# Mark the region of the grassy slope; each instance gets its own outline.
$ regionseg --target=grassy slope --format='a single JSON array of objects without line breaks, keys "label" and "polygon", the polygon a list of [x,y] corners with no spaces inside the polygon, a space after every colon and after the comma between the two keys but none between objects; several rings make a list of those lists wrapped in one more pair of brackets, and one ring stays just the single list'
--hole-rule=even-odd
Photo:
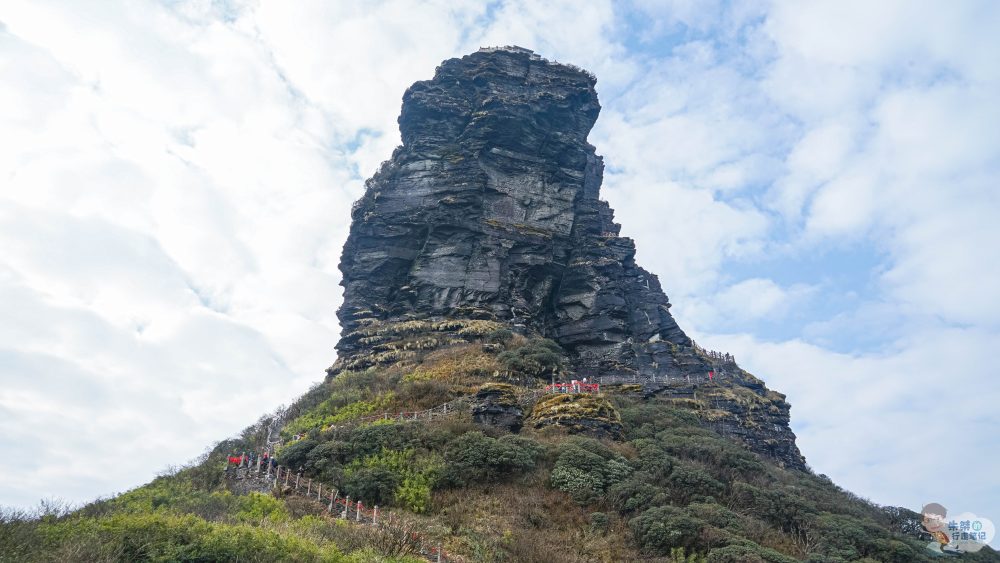
[{"label": "grassy slope", "polygon": [[[922,541],[897,532],[920,528],[913,512],[885,510],[842,490],[823,477],[783,470],[703,427],[690,405],[628,393],[628,387],[606,394],[625,430],[622,440],[599,440],[565,432],[579,424],[527,426],[517,435],[475,425],[467,412],[429,422],[350,425],[350,420],[373,413],[424,409],[475,391],[481,384],[502,380],[535,385],[555,360],[544,344],[514,336],[492,324],[432,326],[418,323],[400,328],[374,327],[368,332],[372,357],[355,359],[336,376],[313,389],[285,412],[278,461],[402,517],[390,535],[412,529],[443,543],[449,551],[475,561],[569,562],[574,561],[929,561]],[[269,420],[265,418],[237,439],[221,443],[196,464],[113,499],[98,501],[76,512],[26,520],[7,513],[0,529],[0,560],[21,561],[214,561],[399,561],[404,547],[380,532],[328,519],[316,505],[292,496],[232,493],[221,471],[227,454],[259,447],[264,441]],[[1000,561],[991,550],[963,560]],[[604,401],[597,418],[609,418]],[[332,424],[343,427],[335,431],[322,430]]]}]

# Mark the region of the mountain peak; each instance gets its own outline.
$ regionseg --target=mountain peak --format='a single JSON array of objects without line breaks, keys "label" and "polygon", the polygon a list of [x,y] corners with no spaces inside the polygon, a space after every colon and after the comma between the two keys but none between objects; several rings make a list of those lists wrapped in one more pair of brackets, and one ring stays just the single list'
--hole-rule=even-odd
[{"label": "mountain peak", "polygon": [[[412,321],[481,320],[502,323],[517,332],[550,338],[563,347],[575,377],[624,377],[645,384],[648,392],[687,395],[695,393],[663,382],[703,380],[708,372],[727,371],[730,383],[759,398],[764,415],[751,423],[768,431],[750,432],[732,425],[726,431],[791,467],[805,467],[788,425],[788,405],[750,374],[697,348],[668,312],[671,305],[656,276],[636,265],[634,241],[622,236],[608,204],[600,198],[604,161],[586,139],[600,112],[594,76],[574,66],[546,61],[526,48],[489,48],[441,63],[432,79],[415,83],[405,92],[399,121],[403,143],[368,182],[365,194],[353,207],[351,229],[340,263],[346,295],[338,314],[344,328],[332,374],[348,364],[355,367],[398,359],[398,354],[372,348],[372,326]],[[728,417],[719,415],[711,422],[724,425]]]}]

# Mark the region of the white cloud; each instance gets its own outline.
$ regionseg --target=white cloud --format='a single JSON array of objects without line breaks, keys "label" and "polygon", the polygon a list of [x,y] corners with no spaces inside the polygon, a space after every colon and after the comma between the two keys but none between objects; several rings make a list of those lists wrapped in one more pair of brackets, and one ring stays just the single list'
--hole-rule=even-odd
[{"label": "white cloud", "polygon": [[[922,426],[928,413],[967,426],[992,421],[997,394],[988,351],[997,348],[1000,229],[996,228],[1000,66],[993,64],[1000,11],[988,1],[932,6],[900,2],[636,3],[636,13],[621,3],[452,2],[288,3],[267,1],[241,3],[177,2],[85,5],[53,2],[6,2],[0,16],[0,266],[0,338],[0,447],[19,471],[0,490],[3,501],[30,504],[48,494],[81,500],[146,481],[153,470],[185,459],[305,390],[334,358],[340,253],[351,206],[367,178],[399,141],[396,123],[402,93],[413,81],[430,78],[439,61],[489,45],[520,44],[596,72],[604,110],[590,139],[607,159],[606,195],[638,248],[638,263],[660,276],[684,328],[718,349],[733,351],[773,387],[789,394],[803,449],[814,468],[881,502],[918,506],[930,498],[987,515],[1000,512],[1000,497],[946,496],[935,487],[954,462],[927,444],[954,442],[977,477],[997,464],[995,435],[976,442]],[[826,254],[853,244],[880,258],[876,266],[837,263],[853,272],[822,272]],[[795,320],[812,343],[714,334],[723,330],[750,335],[761,326]],[[830,281],[842,273],[874,282],[840,288]],[[869,352],[831,353],[851,347],[861,335]],[[881,427],[914,430],[872,436]],[[827,301],[855,307],[831,313]],[[960,393],[962,385],[979,385],[975,394]]]},{"label": "white cloud", "polygon": [[[0,263],[5,301],[19,304],[2,311],[3,448],[23,471],[0,490],[5,502],[28,503],[52,494],[79,501],[146,481],[155,469],[184,460],[306,390],[332,361],[338,328],[334,313],[340,298],[338,263],[353,200],[361,194],[363,180],[399,141],[395,123],[403,90],[415,80],[429,78],[440,60],[475,49],[480,41],[549,46],[568,57],[584,47],[591,67],[628,68],[612,64],[609,43],[587,38],[602,33],[610,5],[506,6],[487,16],[483,4],[385,2],[361,7],[275,3],[225,6],[198,2],[93,6],[15,1],[4,5],[0,35],[0,117],[5,133],[0,150]],[[542,43],[547,26],[575,19],[583,30]]]},{"label": "white cloud", "polygon": [[1000,399],[1000,385],[990,365],[992,353],[1000,344],[1000,336],[975,330],[946,329],[938,326],[912,334],[890,351],[875,355],[836,354],[798,341],[764,343],[745,336],[702,338],[701,343],[734,353],[745,368],[767,378],[769,386],[786,393],[792,406],[792,423],[800,447],[812,467],[853,492],[885,504],[905,505],[915,510],[930,501],[941,502],[950,509],[986,512],[996,510],[994,493],[995,439],[990,430],[1000,422],[992,405]]},{"label": "white cloud", "polygon": [[814,292],[814,288],[799,284],[786,288],[780,286],[770,279],[752,278],[731,285],[716,293],[710,302],[695,304],[709,310],[699,316],[695,316],[694,321],[700,326],[734,321],[739,322],[762,319],[779,320],[788,313],[790,308],[800,306],[802,300]]}]

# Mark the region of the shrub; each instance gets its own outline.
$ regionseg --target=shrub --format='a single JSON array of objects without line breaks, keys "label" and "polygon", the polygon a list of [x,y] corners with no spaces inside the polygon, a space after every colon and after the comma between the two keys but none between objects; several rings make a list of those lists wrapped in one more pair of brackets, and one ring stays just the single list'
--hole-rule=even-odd
[{"label": "shrub", "polygon": [[344,488],[346,493],[350,495],[355,499],[362,499],[366,502],[384,505],[395,498],[395,493],[401,482],[400,475],[386,467],[362,467],[349,472],[345,475]]},{"label": "shrub", "polygon": [[485,335],[484,340],[489,343],[500,344],[507,344],[513,337],[513,332],[506,328],[501,328],[490,332]]},{"label": "shrub", "polygon": [[550,476],[550,482],[553,487],[567,493],[578,503],[585,504],[595,501],[602,494],[604,487],[604,481],[600,474],[591,473],[574,467],[556,466]]},{"label": "shrub", "polygon": [[254,524],[259,524],[266,520],[277,522],[285,522],[290,518],[284,503],[273,497],[252,491],[249,495],[238,497],[237,510],[235,516],[238,521]]},{"label": "shrub", "polygon": [[447,465],[443,481],[453,486],[464,486],[472,483],[497,481],[510,476],[529,471],[534,468],[536,460],[544,450],[540,445],[529,439],[511,436],[507,436],[497,439],[486,436],[480,432],[467,432],[450,443],[446,449],[445,458]]},{"label": "shrub", "polygon": [[613,505],[620,511],[627,513],[641,512],[651,507],[666,504],[669,500],[663,488],[651,484],[652,477],[644,473],[638,473],[633,475],[628,479],[612,485],[608,490],[606,496]]},{"label": "shrub", "polygon": [[607,531],[609,524],[609,519],[607,514],[603,512],[595,512],[590,514],[590,525],[593,530],[602,532]]},{"label": "shrub", "polygon": [[396,504],[416,513],[423,513],[429,508],[431,500],[431,489],[433,482],[430,476],[422,474],[413,474],[404,478],[402,482],[395,491],[394,498]]},{"label": "shrub", "polygon": [[708,553],[707,563],[797,563],[796,559],[789,557],[771,549],[747,541],[741,543],[713,549]]},{"label": "shrub", "polygon": [[665,477],[670,474],[677,459],[666,453],[654,440],[646,439],[639,439],[632,442],[638,452],[638,460],[636,463],[637,469],[647,472],[651,475],[659,477]]},{"label": "shrub", "polygon": [[666,555],[670,553],[671,549],[681,547],[689,549],[695,547],[703,526],[701,521],[689,515],[681,509],[670,506],[662,506],[646,510],[641,515],[630,520],[629,526],[640,546],[646,551],[655,554]]},{"label": "shrub", "polygon": [[595,501],[603,494],[607,487],[628,477],[632,471],[632,467],[624,457],[616,454],[595,440],[580,438],[562,446],[561,451],[550,476],[550,482],[552,486],[570,495],[577,503],[584,504]]},{"label": "shrub", "polygon": [[278,451],[275,460],[277,464],[292,468],[294,470],[305,467],[309,460],[308,455],[319,443],[315,438],[305,438],[288,445]]},{"label": "shrub", "polygon": [[545,377],[559,370],[562,366],[562,350],[558,344],[548,339],[534,339],[529,341],[523,346],[500,353],[497,358],[506,371],[534,377]]},{"label": "shrub", "polygon": [[384,505],[391,502],[417,512],[424,512],[429,506],[431,490],[440,478],[441,466],[439,458],[426,455],[417,455],[413,449],[384,451],[351,461],[344,469],[345,480],[344,485],[347,492],[366,502]]},{"label": "shrub", "polygon": [[724,486],[704,471],[699,469],[680,466],[675,468],[668,478],[667,483],[671,490],[671,496],[683,505],[696,500],[703,500],[719,496],[724,490]]}]

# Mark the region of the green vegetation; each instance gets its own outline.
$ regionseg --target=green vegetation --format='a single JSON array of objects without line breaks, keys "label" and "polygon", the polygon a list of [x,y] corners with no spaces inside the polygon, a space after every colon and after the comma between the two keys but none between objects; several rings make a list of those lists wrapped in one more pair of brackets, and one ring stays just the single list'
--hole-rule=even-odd
[{"label": "green vegetation", "polygon": [[357,548],[362,539],[357,529],[349,529],[330,520],[309,515],[293,516],[286,502],[272,496],[258,493],[235,495],[225,490],[209,492],[196,488],[190,478],[193,473],[189,470],[167,477],[161,477],[150,484],[110,500],[97,501],[75,512],[55,508],[34,514],[12,511],[0,511],[0,561],[24,562],[113,561],[127,562],[220,561],[270,562],[275,561],[359,563],[371,561],[410,563],[420,559],[388,556]]},{"label": "green vegetation", "polygon": [[360,400],[337,406],[342,397],[336,395],[325,401],[312,410],[295,419],[283,429],[283,434],[289,436],[307,432],[314,429],[319,429],[356,419],[385,409],[393,403],[393,396],[392,392],[376,396],[369,400]]},{"label": "green vegetation", "polygon": [[401,450],[384,449],[377,453],[354,459],[344,467],[344,479],[345,491],[357,499],[364,499],[368,502],[385,506],[391,502],[416,513],[423,513],[429,505],[431,488],[438,481],[442,468],[439,458],[434,454],[417,455],[413,449]]},{"label": "green vegetation", "polygon": [[450,486],[459,487],[480,483],[496,482],[534,469],[537,459],[544,453],[544,448],[535,441],[514,435],[505,435],[497,439],[487,436],[480,432],[467,432],[449,443],[446,449],[444,483]]},{"label": "green vegetation", "polygon": [[550,476],[552,486],[568,494],[579,503],[586,504],[599,500],[609,486],[626,478],[634,471],[627,459],[595,440],[586,438],[575,438],[560,445],[558,457]]},{"label": "green vegetation", "polygon": [[[490,321],[453,323],[421,320],[388,326],[371,323],[364,330],[375,346],[412,346],[403,362],[341,372],[308,392],[284,413],[286,443],[276,454],[279,463],[397,517],[411,527],[382,531],[328,518],[322,505],[282,490],[251,492],[223,474],[225,456],[262,446],[272,419],[267,416],[235,438],[221,443],[191,466],[111,499],[99,501],[73,512],[51,510],[31,518],[10,511],[0,514],[0,561],[412,561],[405,540],[414,529],[470,561],[562,563],[589,561],[664,561],[673,563],[788,562],[835,563],[853,561],[913,562],[932,561],[919,536],[919,515],[905,509],[885,509],[842,490],[822,476],[785,470],[704,426],[705,400],[719,399],[750,410],[779,405],[784,397],[717,388],[700,389],[695,410],[674,401],[625,392],[605,396],[558,394],[539,397],[521,434],[474,424],[467,410],[420,422],[380,421],[370,424],[349,424],[366,414],[426,409],[477,391],[498,396],[500,405],[517,403],[524,388],[500,381],[533,381],[561,369],[561,352],[551,342],[519,336]],[[995,551],[963,555],[962,561],[998,561]]]},{"label": "green vegetation", "polygon": [[544,339],[534,339],[515,349],[505,351],[500,354],[498,359],[506,371],[540,378],[546,378],[562,369],[562,351],[560,346],[552,340]]},{"label": "green vegetation", "polygon": [[575,433],[597,433],[603,436],[618,437],[622,428],[620,414],[608,399],[601,395],[581,394],[554,394],[540,398],[536,403],[528,419],[529,423],[538,428],[554,425]]}]

